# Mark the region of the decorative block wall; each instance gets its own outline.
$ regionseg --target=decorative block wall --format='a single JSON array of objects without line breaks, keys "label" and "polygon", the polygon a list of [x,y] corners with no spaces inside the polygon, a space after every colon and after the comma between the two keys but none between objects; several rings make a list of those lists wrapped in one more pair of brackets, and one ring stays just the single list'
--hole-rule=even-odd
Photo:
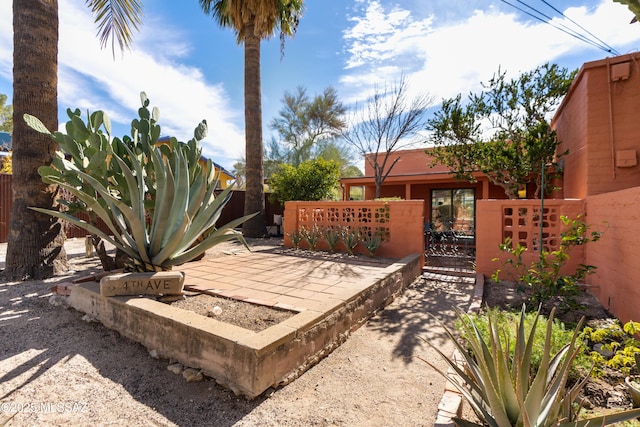
[{"label": "decorative block wall", "polygon": [[[294,247],[289,235],[303,228],[310,230],[314,227],[325,228],[349,227],[371,235],[381,235],[384,239],[375,256],[399,258],[416,253],[424,254],[424,202],[420,200],[401,200],[399,201],[376,201],[308,202],[294,201],[285,203],[284,226],[284,244],[288,247]],[[317,250],[328,250],[328,244],[322,239],[317,246]],[[360,244],[356,247],[355,252],[362,253],[367,253],[365,248]],[[337,250],[347,250],[344,246],[340,243]],[[301,247],[307,248],[306,242],[302,242]]]}]

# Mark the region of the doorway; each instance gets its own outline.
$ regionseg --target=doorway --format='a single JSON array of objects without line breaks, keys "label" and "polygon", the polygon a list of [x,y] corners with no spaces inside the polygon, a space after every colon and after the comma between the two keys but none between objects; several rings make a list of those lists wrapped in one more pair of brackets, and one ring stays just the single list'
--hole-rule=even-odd
[{"label": "doorway", "polygon": [[475,259],[475,188],[449,188],[447,189],[431,189],[431,221],[425,225],[425,256],[428,264],[434,265],[435,263],[444,265],[459,264],[471,264]]}]

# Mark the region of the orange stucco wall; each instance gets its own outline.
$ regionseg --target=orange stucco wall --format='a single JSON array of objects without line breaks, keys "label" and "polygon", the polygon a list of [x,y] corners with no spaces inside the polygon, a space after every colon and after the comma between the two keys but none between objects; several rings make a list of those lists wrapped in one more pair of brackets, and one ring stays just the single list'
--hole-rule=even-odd
[{"label": "orange stucco wall", "polygon": [[[433,158],[425,152],[425,149],[412,149],[410,150],[401,150],[391,153],[387,161],[387,165],[398,159],[392,170],[392,175],[419,174],[433,172],[447,172],[448,168],[442,165],[437,165],[434,167],[430,167]],[[365,161],[365,167],[364,176],[374,176],[374,171],[368,161]],[[369,158],[375,155],[371,153],[366,155]],[[382,163],[382,158],[380,158],[378,163]],[[383,152],[380,156],[385,156]]]},{"label": "orange stucco wall", "polygon": [[[501,262],[492,260],[496,258],[506,261],[506,255],[499,250],[499,245],[504,241],[506,232],[511,235],[513,241],[526,245],[528,249],[522,259],[527,265],[538,260],[539,252],[535,251],[532,242],[539,233],[539,222],[535,222],[535,212],[539,212],[540,200],[477,200],[476,205],[476,271],[490,277],[498,269],[503,268]],[[543,233],[549,234],[548,242],[550,251],[556,249],[559,242],[559,235],[562,230],[560,215],[574,218],[578,215],[584,215],[584,202],[580,200],[545,200],[544,207],[547,215],[544,222]],[[579,263],[584,263],[585,257],[584,247],[576,247],[570,254],[570,261],[564,269],[566,273],[571,273]],[[510,209],[511,216],[505,214]]]},{"label": "orange stucco wall", "polygon": [[624,323],[630,320],[640,321],[640,257],[638,251],[638,231],[640,223],[640,187],[587,197],[588,222],[594,230],[605,231],[599,242],[587,244],[586,251],[586,263],[598,267],[595,274],[588,279],[592,286],[591,292],[596,295],[602,304]]},{"label": "orange stucco wall", "polygon": [[640,54],[636,53],[584,64],[564,101],[556,113],[552,125],[557,131],[561,144],[560,149],[569,149],[569,154],[564,157],[564,172],[563,195],[567,198],[583,198],[592,195],[634,187],[640,185],[640,168],[637,157],[640,144],[640,128],[638,118],[640,107]]},{"label": "orange stucco wall", "polygon": [[[424,253],[424,215],[422,201],[391,201],[385,202],[377,201],[319,202],[310,202],[294,201],[285,203],[284,224],[284,245],[288,247],[293,246],[289,235],[303,227],[310,229],[314,224],[321,228],[329,226],[340,227],[348,226],[357,228],[362,227],[384,227],[388,229],[388,237],[376,252],[376,256],[395,258],[402,258],[408,255]],[[323,250],[329,249],[327,242],[322,240],[316,249]],[[368,253],[360,243],[356,249],[357,253]],[[341,243],[337,249],[345,250]],[[306,241],[301,247],[307,247]]]}]

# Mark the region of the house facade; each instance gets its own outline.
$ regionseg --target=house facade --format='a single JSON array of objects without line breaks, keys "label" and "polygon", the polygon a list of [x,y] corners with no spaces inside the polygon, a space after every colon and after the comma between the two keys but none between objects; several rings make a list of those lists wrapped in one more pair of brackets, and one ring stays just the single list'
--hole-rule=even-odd
[{"label": "house facade", "polygon": [[[591,229],[605,232],[600,241],[578,248],[571,254],[573,263],[582,263],[597,266],[596,273],[588,278],[589,290],[615,315],[623,321],[640,319],[640,257],[637,252],[640,223],[640,166],[637,159],[640,146],[640,52],[585,63],[580,69],[570,89],[555,114],[552,123],[560,141],[559,152],[569,151],[559,162],[559,189],[545,207],[538,200],[508,201],[502,189],[489,183],[483,174],[476,174],[477,183],[457,182],[444,166],[430,167],[431,157],[422,149],[400,151],[393,155],[400,158],[381,188],[381,196],[424,200],[425,229],[438,227],[440,219],[451,222],[440,230],[473,230],[476,272],[489,276],[498,266],[492,259],[501,256],[497,245],[508,237],[527,246],[533,257],[541,240],[544,248],[551,248],[560,241],[561,225],[558,218],[562,215],[582,216]],[[344,199],[349,200],[351,187],[363,186],[366,200],[375,197],[375,183],[372,170],[367,164],[364,177],[341,179]]]}]

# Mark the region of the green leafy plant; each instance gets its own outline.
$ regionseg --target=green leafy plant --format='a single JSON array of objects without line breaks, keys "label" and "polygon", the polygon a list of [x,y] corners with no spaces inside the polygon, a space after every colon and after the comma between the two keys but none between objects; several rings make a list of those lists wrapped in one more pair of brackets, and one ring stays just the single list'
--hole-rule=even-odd
[{"label": "green leafy plant", "polygon": [[[469,403],[484,425],[499,427],[520,426],[562,427],[567,426],[605,425],[640,416],[640,410],[634,410],[578,421],[577,416],[581,408],[574,405],[580,391],[586,383],[586,379],[577,383],[567,391],[566,385],[571,365],[580,350],[577,344],[579,328],[574,331],[571,340],[552,356],[551,342],[554,310],[547,320],[541,361],[537,369],[533,369],[531,364],[536,326],[542,317],[539,310],[534,318],[531,331],[525,332],[525,317],[526,309],[523,305],[516,328],[516,336],[513,350],[509,350],[509,341],[504,332],[497,327],[497,319],[490,315],[488,319],[489,338],[485,339],[476,325],[468,315],[456,308],[456,313],[464,331],[465,343],[460,343],[448,328],[443,327],[466,363],[464,367],[446,356],[433,344],[426,341],[448,363],[452,373],[446,373],[433,366],[429,361],[423,360],[453,384]],[[460,426],[482,426],[456,417],[453,421]]]},{"label": "green leafy plant", "polygon": [[325,227],[323,230],[323,234],[324,238],[329,246],[329,252],[334,253],[339,242],[341,238],[340,228],[334,227]]},{"label": "green leafy plant", "polygon": [[280,166],[279,170],[270,177],[269,184],[272,190],[271,198],[283,204],[287,201],[297,200],[310,201],[326,200],[334,198],[334,190],[337,186],[339,181],[340,169],[339,164],[334,161],[325,160],[321,158],[315,159],[302,162],[297,168],[288,164],[284,164]]},{"label": "green leafy plant", "polygon": [[[589,226],[579,217],[572,219],[562,215],[561,220],[565,226],[565,230],[561,234],[561,241],[558,249],[553,251],[542,250],[538,261],[528,265],[523,260],[523,255],[528,248],[519,244],[515,245],[509,237],[499,246],[500,250],[510,256],[503,263],[503,267],[509,266],[518,281],[532,290],[532,304],[539,305],[553,296],[564,296],[560,309],[568,309],[575,308],[575,297],[580,291],[579,284],[585,280],[587,276],[594,273],[597,266],[580,264],[576,269],[575,273],[570,275],[562,274],[561,271],[570,258],[571,248],[598,241],[602,237],[602,232],[594,231],[588,236]],[[499,281],[503,269],[497,269],[492,276],[492,280]]]},{"label": "green leafy plant", "polygon": [[[231,197],[231,187],[215,196],[217,181],[214,167],[209,159],[203,167],[198,164],[199,157],[198,136],[187,144],[179,143],[173,137],[167,146],[157,147],[160,127],[155,125],[156,110],[150,115],[147,107],[150,103],[143,92],[142,97],[143,106],[139,111],[141,119],[132,125],[134,129],[141,128],[142,132],[133,131],[133,138],[114,139],[110,144],[110,123],[105,113],[98,112],[90,116],[90,124],[95,130],[101,123],[106,128],[106,134],[89,131],[88,142],[94,150],[90,159],[80,153],[71,154],[71,161],[60,151],[51,166],[38,169],[44,181],[59,185],[75,196],[78,204],[104,222],[111,233],[105,233],[94,224],[80,219],[69,213],[36,208],[32,208],[67,221],[110,243],[128,256],[127,269],[131,271],[157,271],[166,270],[196,258],[218,243],[234,239],[244,242],[241,234],[233,229],[254,215],[245,216],[220,227],[215,227],[222,210]],[[72,125],[67,136],[58,132],[51,134],[38,119],[32,116],[24,117],[31,127],[65,142],[70,151],[81,150],[83,146],[74,143],[85,136],[78,113],[70,114]],[[195,134],[206,132],[206,122],[196,129]],[[154,126],[150,129],[145,126],[152,117]],[[77,164],[81,158],[83,167]],[[96,169],[90,169],[93,162]]]},{"label": "green leafy plant", "polygon": [[358,244],[360,242],[360,238],[359,231],[352,227],[346,226],[341,228],[341,237],[344,244],[349,254],[352,255],[355,248]]},{"label": "green leafy plant", "polygon": [[308,243],[311,250],[315,250],[319,241],[322,236],[322,233],[320,229],[317,225],[313,225],[310,230],[309,230],[304,227],[301,228],[300,232],[302,236]]},{"label": "green leafy plant", "polygon": [[[493,322],[495,327],[502,332],[509,346],[509,352],[514,352],[516,343],[517,327],[515,327],[520,319],[520,313],[511,311],[507,311],[496,308],[485,308],[482,313],[468,315],[468,319],[475,325],[483,340],[488,342],[490,339],[490,323]],[[526,312],[523,319],[525,332],[533,332],[534,343],[531,355],[531,369],[536,371],[542,359],[543,345],[546,333],[546,327],[544,323],[540,322],[536,322],[537,316],[537,312]],[[553,354],[557,353],[566,343],[570,342],[573,334],[573,330],[567,330],[564,324],[557,319],[553,319],[550,341],[550,349]],[[455,324],[457,330],[463,339],[467,339],[466,333],[469,329],[469,325],[463,325],[462,320],[458,320]],[[535,329],[532,327],[535,323]]]}]

